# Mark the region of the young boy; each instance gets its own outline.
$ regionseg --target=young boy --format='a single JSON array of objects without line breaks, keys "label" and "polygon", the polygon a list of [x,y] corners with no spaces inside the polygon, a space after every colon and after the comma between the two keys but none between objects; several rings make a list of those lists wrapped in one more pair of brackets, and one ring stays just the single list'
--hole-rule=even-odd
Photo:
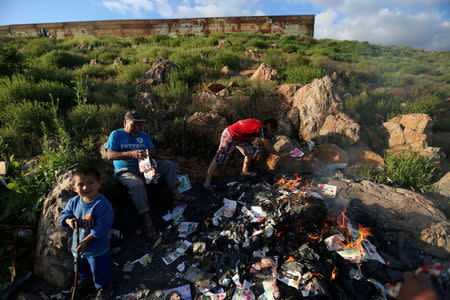
[{"label": "young boy", "polygon": [[60,226],[64,228],[70,228],[75,229],[77,223],[79,230],[79,245],[77,241],[76,231],[73,232],[72,252],[75,258],[79,255],[79,264],[78,268],[79,274],[78,287],[86,286],[92,279],[97,290],[97,295],[95,299],[107,299],[111,291],[112,275],[111,260],[109,248],[109,231],[113,222],[114,214],[111,205],[108,201],[99,191],[101,185],[100,174],[95,168],[80,168],[74,174],[73,179],[74,189],[78,195],[70,199],[61,213],[60,220]]}]

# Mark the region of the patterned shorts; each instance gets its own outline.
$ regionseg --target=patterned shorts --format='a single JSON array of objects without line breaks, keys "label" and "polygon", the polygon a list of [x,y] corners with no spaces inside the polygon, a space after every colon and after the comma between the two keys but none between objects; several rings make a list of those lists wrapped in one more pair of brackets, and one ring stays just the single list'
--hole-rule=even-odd
[{"label": "patterned shorts", "polygon": [[255,152],[254,148],[251,141],[234,141],[228,129],[229,128],[225,128],[223,132],[222,132],[220,144],[217,152],[214,158],[214,160],[217,164],[221,164],[225,162],[229,157],[236,147],[244,156],[246,156]]}]

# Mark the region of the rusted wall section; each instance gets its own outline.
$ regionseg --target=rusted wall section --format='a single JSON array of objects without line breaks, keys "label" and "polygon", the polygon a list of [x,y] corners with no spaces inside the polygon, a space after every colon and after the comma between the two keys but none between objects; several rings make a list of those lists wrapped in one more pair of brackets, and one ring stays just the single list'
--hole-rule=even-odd
[{"label": "rusted wall section", "polygon": [[133,20],[92,21],[80,22],[44,23],[0,26],[0,35],[35,36],[40,28],[45,28],[54,36],[59,38],[68,37],[94,37],[105,36],[130,37],[143,36],[157,34],[184,34],[188,33],[199,34],[210,34],[232,32],[263,33],[274,33],[298,35],[302,34],[313,37],[314,33],[314,15],[293,15],[289,16],[266,16],[244,17],[202,18],[173,19]]}]

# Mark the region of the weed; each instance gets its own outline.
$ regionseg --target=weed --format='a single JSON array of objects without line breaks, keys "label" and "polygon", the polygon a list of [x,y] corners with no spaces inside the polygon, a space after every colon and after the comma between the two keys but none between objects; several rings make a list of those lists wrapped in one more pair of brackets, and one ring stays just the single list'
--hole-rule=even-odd
[{"label": "weed", "polygon": [[432,183],[434,178],[437,174],[437,170],[436,165],[432,162],[432,158],[427,158],[410,150],[402,153],[400,155],[396,154],[390,154],[385,157],[386,166],[385,167],[385,173],[387,177],[394,182],[412,190],[418,190],[422,192],[430,192],[432,189]]}]

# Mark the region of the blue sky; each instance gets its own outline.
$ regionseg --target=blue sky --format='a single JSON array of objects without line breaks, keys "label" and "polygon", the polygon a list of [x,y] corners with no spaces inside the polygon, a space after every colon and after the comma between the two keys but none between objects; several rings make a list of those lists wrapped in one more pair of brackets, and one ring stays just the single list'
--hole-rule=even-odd
[{"label": "blue sky", "polygon": [[164,0],[79,0],[75,1],[65,0],[0,0],[0,25],[72,21],[106,20],[121,19],[150,19],[259,15],[316,14],[315,38],[327,38],[343,40],[351,40],[368,41],[372,43],[388,45],[401,45],[434,50],[450,50],[450,0],[274,0],[270,1],[262,0],[178,0],[174,1]]}]

